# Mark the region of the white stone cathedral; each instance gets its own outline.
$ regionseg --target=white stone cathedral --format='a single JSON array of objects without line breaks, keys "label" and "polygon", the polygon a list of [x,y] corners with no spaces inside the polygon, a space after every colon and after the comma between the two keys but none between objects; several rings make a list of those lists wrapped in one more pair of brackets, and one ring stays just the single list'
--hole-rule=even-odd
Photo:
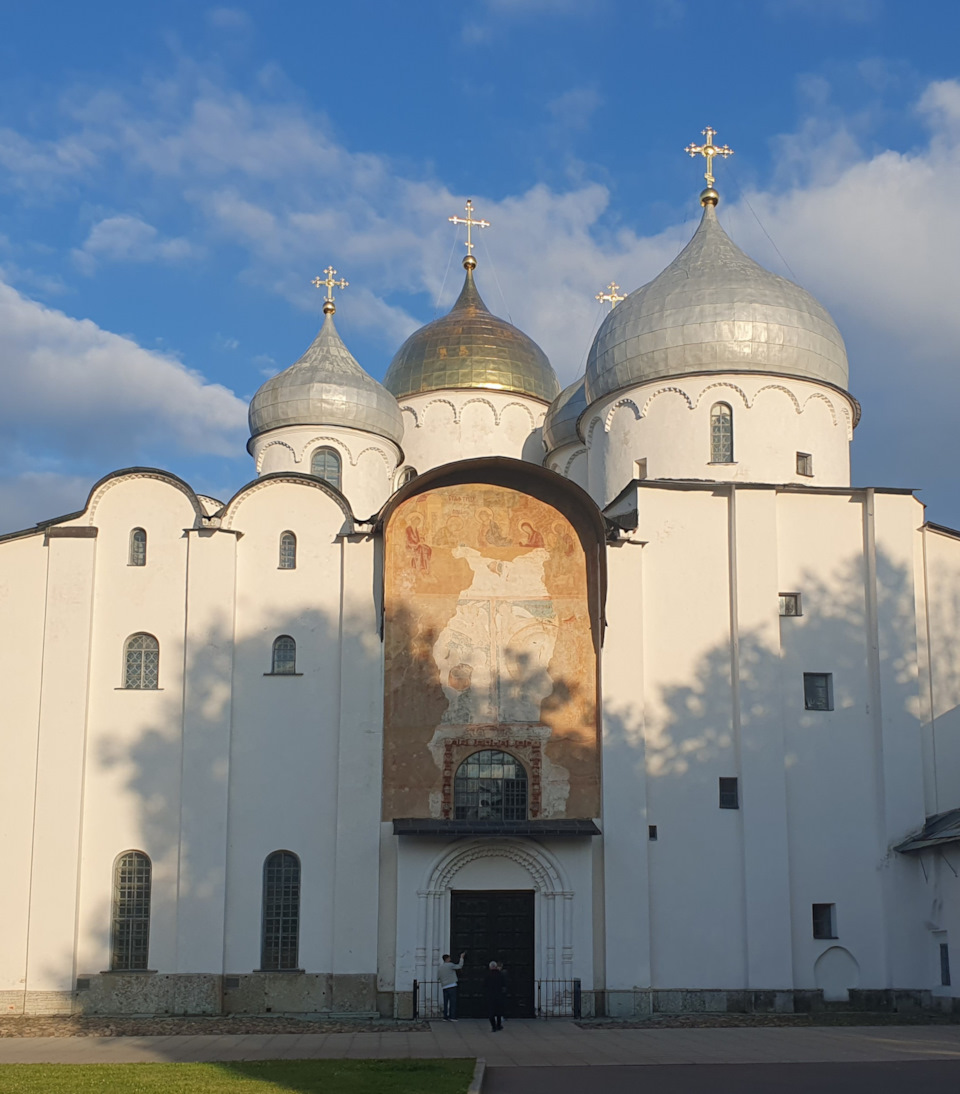
[{"label": "white stone cathedral", "polygon": [[708,187],[699,229],[661,275],[612,306],[593,343],[584,376],[562,392],[540,347],[483,305],[469,253],[463,290],[450,313],[415,332],[398,351],[381,385],[364,372],[336,333],[329,271],[323,328],[302,357],[256,392],[249,411],[254,478],[227,502],[199,495],[173,473],[134,466],[97,482],[82,510],[0,538],[0,630],[3,925],[0,935],[0,1002],[7,1013],[304,1013],[433,1015],[440,955],[465,951],[460,1013],[477,1013],[479,975],[491,958],[506,964],[513,1016],[574,1012],[622,1016],[681,1010],[806,1010],[823,1006],[954,1006],[949,942],[960,937],[960,533],[928,522],[910,490],[850,486],[849,447],[858,418],[842,337],[826,310],[802,288],[757,266],[724,234]]}]

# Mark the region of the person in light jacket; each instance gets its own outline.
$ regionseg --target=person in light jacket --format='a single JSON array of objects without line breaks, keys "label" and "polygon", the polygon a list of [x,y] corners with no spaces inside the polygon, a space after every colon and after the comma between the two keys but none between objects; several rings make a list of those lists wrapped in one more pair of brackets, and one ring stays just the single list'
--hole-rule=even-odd
[{"label": "person in light jacket", "polygon": [[459,962],[454,965],[449,954],[443,954],[438,976],[443,995],[443,1020],[448,1021],[457,1021],[457,990],[458,978],[457,971],[463,968],[465,954],[461,952]]}]

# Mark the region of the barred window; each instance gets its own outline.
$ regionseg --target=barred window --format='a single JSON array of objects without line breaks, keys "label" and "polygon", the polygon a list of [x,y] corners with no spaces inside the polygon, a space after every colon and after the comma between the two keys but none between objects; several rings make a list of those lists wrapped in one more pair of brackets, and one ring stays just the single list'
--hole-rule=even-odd
[{"label": "barred window", "polygon": [[114,878],[110,968],[115,971],[148,969],[148,962],[152,863],[147,855],[139,851],[126,851],[119,856],[114,866]]},{"label": "barred window", "polygon": [[339,490],[341,486],[341,460],[337,451],[329,447],[321,447],[314,451],[311,458],[311,474],[323,479],[330,485]]},{"label": "barred window", "polygon": [[124,689],[144,689],[149,690],[158,688],[159,644],[156,638],[147,633],[137,633],[127,639],[124,649]]},{"label": "barred window", "polygon": [[502,751],[483,750],[468,757],[457,770],[454,782],[454,807],[456,819],[483,820],[527,820],[527,774],[521,763],[512,756]]},{"label": "barred window", "polygon": [[272,674],[294,674],[296,670],[296,642],[290,635],[281,635],[275,639],[273,644],[272,661]]},{"label": "barred window", "polygon": [[146,566],[146,560],[147,536],[145,529],[137,527],[133,529],[130,534],[128,564],[132,566]]},{"label": "barred window", "polygon": [[282,534],[280,538],[279,555],[279,569],[292,569],[296,568],[296,563],[297,545],[296,536],[291,532],[287,531]]},{"label": "barred window", "polygon": [[831,673],[803,673],[804,695],[804,705],[806,710],[830,711],[834,710],[833,689],[833,678]]},{"label": "barred window", "polygon": [[298,965],[299,910],[300,898],[300,859],[290,851],[280,850],[269,855],[264,863],[263,913],[261,969],[268,970],[297,969]]},{"label": "barred window", "polygon": [[727,403],[715,403],[711,409],[710,420],[711,454],[711,463],[733,463],[733,444],[732,409]]}]

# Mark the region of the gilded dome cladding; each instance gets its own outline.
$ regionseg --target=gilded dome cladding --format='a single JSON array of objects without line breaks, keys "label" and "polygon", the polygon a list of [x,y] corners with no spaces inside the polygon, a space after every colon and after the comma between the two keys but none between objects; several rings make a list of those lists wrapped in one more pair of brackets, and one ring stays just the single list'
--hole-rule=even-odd
[{"label": "gilded dome cladding", "polygon": [[475,286],[472,269],[468,267],[463,289],[450,312],[416,331],[405,342],[394,357],[384,379],[384,385],[397,399],[417,393],[445,389],[490,389],[514,392],[549,402],[559,393],[559,384],[547,357],[535,342],[515,327],[489,312]]},{"label": "gilded dome cladding", "polygon": [[384,387],[365,372],[346,348],[335,327],[332,314],[328,314],[318,335],[302,357],[292,366],[263,384],[251,401],[249,415],[251,437],[279,427],[298,425],[347,427],[382,436],[399,444],[403,434],[402,416],[396,400]]},{"label": "gilded dome cladding", "polygon": [[580,443],[577,426],[580,417],[587,406],[585,390],[585,378],[581,377],[563,390],[551,405],[546,414],[543,426],[543,437],[547,452],[551,452],[564,445],[572,443]]},{"label": "gilded dome cladding", "polygon": [[848,364],[842,336],[827,311],[805,289],[761,267],[737,248],[719,225],[713,205],[706,203],[699,228],[686,248],[661,274],[613,308],[600,327],[589,353],[586,372],[586,394],[589,402],[652,379],[708,372],[765,372],[825,382],[846,389],[848,382]]}]

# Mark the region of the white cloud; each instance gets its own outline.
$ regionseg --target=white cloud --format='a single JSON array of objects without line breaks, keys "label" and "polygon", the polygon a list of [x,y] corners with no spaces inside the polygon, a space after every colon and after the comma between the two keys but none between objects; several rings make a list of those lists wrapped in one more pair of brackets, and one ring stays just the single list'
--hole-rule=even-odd
[{"label": "white cloud", "polygon": [[180,261],[196,256],[197,248],[183,237],[163,239],[156,228],[138,217],[126,214],[103,219],[92,227],[85,242],[80,249],[72,252],[80,268],[91,273],[99,260],[118,262]]},{"label": "white cloud", "polygon": [[104,330],[89,320],[73,318],[21,295],[12,287],[0,282],[0,381],[5,396],[0,403],[0,432],[6,453],[16,449],[35,453],[37,460],[70,462],[88,457],[109,458],[124,466],[135,463],[147,453],[175,458],[185,452],[231,455],[242,449],[246,407],[234,394],[219,384],[212,384],[171,357],[146,350],[128,338]]},{"label": "white cloud", "polygon": [[231,7],[222,6],[207,10],[206,17],[209,25],[216,29],[236,32],[249,30],[252,26],[252,21],[249,14],[240,9]]},{"label": "white cloud", "polygon": [[46,471],[29,471],[7,477],[0,477],[0,513],[2,517],[0,533],[29,528],[39,521],[76,511],[81,509],[89,493],[93,481],[90,477],[69,475]]},{"label": "white cloud", "polygon": [[588,126],[594,114],[604,102],[602,95],[593,87],[573,87],[547,103],[547,110],[564,129],[581,130]]}]

